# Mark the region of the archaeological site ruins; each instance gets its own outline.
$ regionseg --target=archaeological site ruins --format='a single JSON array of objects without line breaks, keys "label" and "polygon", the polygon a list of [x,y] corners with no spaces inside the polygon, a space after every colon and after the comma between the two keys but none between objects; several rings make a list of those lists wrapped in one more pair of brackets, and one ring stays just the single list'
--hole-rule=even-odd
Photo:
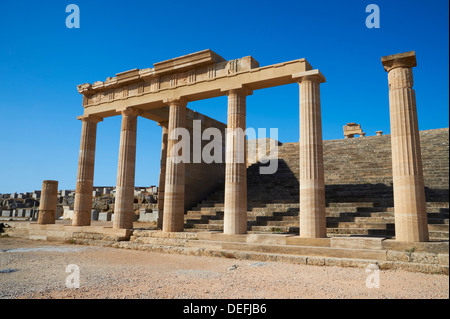
[{"label": "archaeological site ruins", "polygon": [[[346,123],[342,140],[322,141],[322,131],[320,86],[326,83],[326,71],[313,68],[305,58],[262,67],[252,56],[227,61],[210,49],[152,64],[154,68],[129,70],[95,83],[78,85],[78,92],[82,95],[81,138],[76,185],[73,202],[73,216],[64,222],[57,218],[57,181],[44,181],[40,198],[38,220],[18,220],[9,210],[3,221],[3,232],[11,236],[50,240],[63,240],[81,244],[108,245],[113,247],[262,260],[282,260],[296,263],[361,267],[374,263],[383,269],[406,269],[412,271],[448,273],[448,128],[419,132],[413,77],[417,57],[413,51],[381,57],[380,72],[386,72],[386,85],[389,89],[390,135],[378,130],[372,137],[361,129],[361,124]],[[299,143],[282,143],[273,139],[243,140],[237,132],[246,130],[246,97],[255,91],[298,82],[299,90]],[[135,178],[137,120],[138,116],[157,122],[162,131],[159,180],[154,207],[157,217],[151,226],[137,222]],[[118,115],[122,119],[117,176],[114,198],[109,211],[112,221],[103,224],[93,217],[94,170],[97,129],[101,129],[102,119]],[[181,128],[191,136],[209,132],[212,128],[221,133],[222,160],[209,162],[200,156],[192,141],[187,142],[179,132]],[[228,101],[228,123],[220,122],[189,108],[191,102],[227,95]],[[251,156],[251,150],[259,149],[278,165],[274,174],[260,174],[262,157]],[[191,150],[189,154],[179,154],[179,147],[182,142],[182,151]],[[210,142],[202,140],[200,150]]]}]

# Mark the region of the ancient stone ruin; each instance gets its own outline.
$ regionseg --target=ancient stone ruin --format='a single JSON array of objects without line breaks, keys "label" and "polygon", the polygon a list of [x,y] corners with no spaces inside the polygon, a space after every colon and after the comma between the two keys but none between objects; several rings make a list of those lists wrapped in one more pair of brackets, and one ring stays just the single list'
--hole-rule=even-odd
[{"label": "ancient stone ruin", "polygon": [[354,138],[354,135],[359,135],[360,137],[364,137],[366,133],[364,133],[362,129],[360,124],[357,124],[353,122],[354,123],[347,123],[343,128],[344,133],[344,137],[347,139],[350,138]]},{"label": "ancient stone ruin", "polygon": [[[360,124],[348,123],[344,128],[344,140],[322,141],[320,85],[325,82],[325,76],[303,59],[260,67],[258,62],[250,56],[228,61],[211,50],[205,50],[154,64],[154,68],[130,70],[98,82],[79,85],[78,90],[83,97],[84,114],[79,117],[82,125],[77,181],[73,205],[72,226],[50,225],[55,221],[44,218],[38,220],[38,226],[60,231],[61,237],[83,243],[102,236],[116,239],[112,246],[157,251],[163,243],[183,253],[216,254],[232,251],[248,252],[245,258],[270,259],[269,254],[293,255],[296,262],[315,264],[359,265],[361,260],[382,262],[386,268],[401,267],[426,271],[448,272],[448,164],[435,165],[448,158],[448,129],[419,133],[412,69],[416,66],[415,51],[382,57],[381,61],[388,77],[391,134],[354,139],[354,135],[365,136]],[[300,136],[299,143],[283,143],[271,139],[246,142],[245,149],[236,147],[234,132],[246,130],[246,97],[256,90],[293,83],[299,84]],[[138,116],[157,122],[162,130],[161,165],[156,207],[158,212],[157,225],[151,229],[137,229],[135,224],[135,183],[136,125]],[[93,184],[97,125],[106,117],[122,116],[117,178],[115,190],[112,228],[93,225]],[[223,161],[210,163],[194,159],[199,153],[191,152],[187,161],[179,161],[180,153],[172,151],[182,142],[182,136],[172,133],[184,128],[190,136],[211,128],[218,129],[223,139]],[[219,96],[228,96],[228,118],[225,124],[189,109],[189,103]],[[266,156],[241,156],[260,147],[267,153],[276,149],[278,168],[275,174],[261,175],[258,170]],[[10,222],[10,227],[27,228],[21,235],[51,238],[41,229],[33,234],[35,225],[21,226]],[[41,201],[43,213],[53,211],[53,200]],[[419,250],[406,261],[402,251],[411,247]],[[49,196],[49,190],[43,186],[42,195]],[[344,166],[343,161],[352,162],[352,167]],[[424,253],[434,255],[425,261]],[[414,259],[420,266],[409,264]],[[447,139],[438,146],[434,142]]]}]

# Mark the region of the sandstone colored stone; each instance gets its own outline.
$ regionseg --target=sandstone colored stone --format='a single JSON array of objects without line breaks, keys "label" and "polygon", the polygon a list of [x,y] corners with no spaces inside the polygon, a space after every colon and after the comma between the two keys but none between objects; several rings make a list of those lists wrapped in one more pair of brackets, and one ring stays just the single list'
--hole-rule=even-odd
[{"label": "sandstone colored stone", "polygon": [[280,245],[285,245],[286,243],[286,238],[291,236],[293,235],[287,235],[267,234],[248,234],[246,237],[246,242],[249,243],[273,244]]},{"label": "sandstone colored stone", "polygon": [[233,89],[228,92],[228,110],[226,152],[225,194],[224,205],[224,234],[247,234],[247,174],[245,137],[244,134],[246,127],[246,96],[252,92],[245,89]]},{"label": "sandstone colored stone", "polygon": [[91,221],[92,200],[94,175],[95,155],[96,141],[97,123],[103,120],[102,118],[95,116],[82,116],[78,118],[82,121],[82,132],[80,146],[78,167],[77,180],[75,194],[74,207],[72,221],[73,226],[86,226],[90,225]]},{"label": "sandstone colored stone", "polygon": [[327,236],[326,226],[325,205],[325,189],[323,159],[322,123],[321,118],[320,83],[325,82],[324,76],[317,70],[304,72],[298,79],[300,96],[300,160],[300,237],[307,238],[323,238]]},{"label": "sandstone colored stone", "polygon": [[343,127],[344,135],[345,139],[353,138],[355,134],[356,135],[360,135],[362,137],[366,136],[365,135],[365,134],[361,128],[361,126],[360,124],[352,123],[346,123],[348,124]]},{"label": "sandstone colored stone", "polygon": [[57,207],[58,183],[57,181],[44,180],[42,186],[41,196],[40,200],[39,211],[38,224],[44,225],[47,224],[53,224],[55,223]]},{"label": "sandstone colored stone", "polygon": [[121,112],[122,116],[122,125],[120,138],[120,142],[118,166],[117,176],[116,195],[114,213],[113,227],[117,229],[129,229],[133,228],[134,210],[133,208],[134,196],[135,166],[136,154],[137,118],[138,114],[138,109],[128,108]]},{"label": "sandstone colored stone", "polygon": [[289,245],[307,246],[322,247],[331,247],[331,238],[304,238],[297,236],[286,237],[286,244]]},{"label": "sandstone colored stone", "polygon": [[449,255],[447,254],[439,254],[438,257],[439,261],[439,265],[445,266],[449,266]]},{"label": "sandstone colored stone", "polygon": [[366,249],[383,249],[382,244],[383,238],[356,237],[335,237],[331,239],[331,247],[338,248],[345,248]]},{"label": "sandstone colored stone", "polygon": [[427,221],[422,163],[415,93],[413,89],[413,80],[412,67],[416,66],[415,52],[408,52],[381,58],[383,65],[388,73],[392,156],[395,216],[396,240],[408,242],[424,242],[429,240],[428,225]]},{"label": "sandstone colored stone", "polygon": [[[168,139],[165,183],[163,217],[163,223],[162,228],[164,232],[181,232],[184,228],[184,211],[185,189],[185,160],[179,158],[179,156],[175,151],[175,145],[182,140],[176,133],[176,129],[184,129],[186,126],[186,106],[187,102],[183,99],[170,99],[165,102],[169,105]],[[185,145],[182,150],[186,152]],[[187,156],[184,152],[181,156]]]}]

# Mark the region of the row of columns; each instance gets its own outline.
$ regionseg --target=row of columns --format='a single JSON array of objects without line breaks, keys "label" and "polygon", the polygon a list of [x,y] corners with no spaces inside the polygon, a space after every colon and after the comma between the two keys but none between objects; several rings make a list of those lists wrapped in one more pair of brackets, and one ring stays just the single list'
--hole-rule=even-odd
[{"label": "row of columns", "polygon": [[[392,130],[391,135],[393,171],[396,233],[397,240],[406,241],[428,241],[428,234],[418,126],[412,78],[411,63],[398,58],[394,64],[385,67],[388,72],[391,125]],[[300,237],[309,238],[326,237],[325,194],[320,92],[320,84],[326,81],[320,72],[315,70],[305,72],[298,77],[299,90],[300,126],[299,154],[300,162]],[[233,131],[246,129],[246,96],[252,92],[244,88],[228,90],[228,112],[225,184],[224,234],[245,234],[247,230],[247,184],[245,147],[240,147],[235,139],[240,136]],[[185,163],[174,160],[178,155],[171,152],[179,137],[175,133],[175,128],[186,128],[186,108],[187,102],[183,99],[173,99],[165,101],[169,108],[169,122],[160,123],[163,129],[159,201],[158,206],[160,213],[160,226],[164,232],[181,232],[184,227],[184,205]],[[132,107],[121,111],[122,118],[114,220],[113,228],[133,228],[133,211],[136,141],[136,131],[138,111]],[[92,202],[93,176],[95,152],[96,127],[101,118],[91,116],[82,118],[82,131],[76,192],[73,225],[82,226],[90,225],[90,218]]]}]

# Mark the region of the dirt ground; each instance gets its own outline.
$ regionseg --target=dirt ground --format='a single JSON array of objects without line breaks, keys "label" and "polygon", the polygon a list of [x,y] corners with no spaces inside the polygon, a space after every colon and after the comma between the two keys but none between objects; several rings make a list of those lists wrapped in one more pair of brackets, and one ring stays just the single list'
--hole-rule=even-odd
[{"label": "dirt ground", "polygon": [[[372,299],[385,298],[401,299],[418,298],[449,298],[449,281],[448,276],[389,270],[379,272],[379,288],[367,288],[366,279],[375,272],[368,272],[363,268],[351,268],[325,267],[274,262],[260,262],[221,258],[167,254],[102,247],[59,244],[52,242],[32,241],[9,238],[0,238],[0,298],[30,298],[34,299],[45,298],[99,298],[202,299],[260,299],[306,299],[320,298],[331,299],[368,298]],[[79,288],[73,288],[78,268]]]}]

